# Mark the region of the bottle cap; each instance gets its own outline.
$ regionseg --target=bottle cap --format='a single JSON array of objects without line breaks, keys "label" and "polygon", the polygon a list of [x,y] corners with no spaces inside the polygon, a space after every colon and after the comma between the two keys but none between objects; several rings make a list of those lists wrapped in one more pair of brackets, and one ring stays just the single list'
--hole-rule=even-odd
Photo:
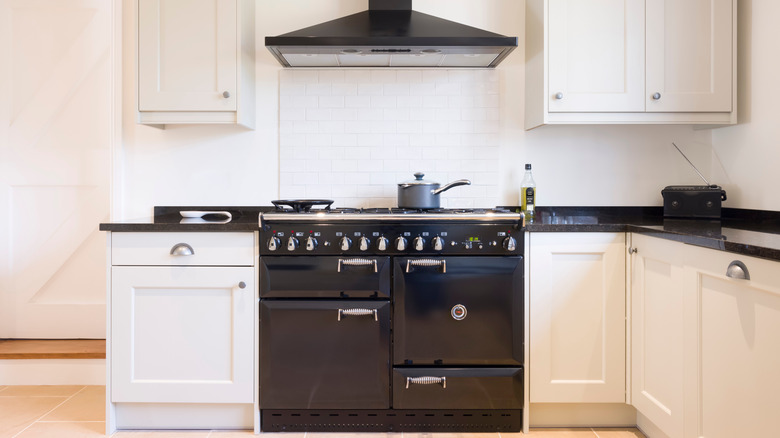
[{"label": "bottle cap", "polygon": [[525,164],[525,170],[531,170],[532,167],[531,164]]}]

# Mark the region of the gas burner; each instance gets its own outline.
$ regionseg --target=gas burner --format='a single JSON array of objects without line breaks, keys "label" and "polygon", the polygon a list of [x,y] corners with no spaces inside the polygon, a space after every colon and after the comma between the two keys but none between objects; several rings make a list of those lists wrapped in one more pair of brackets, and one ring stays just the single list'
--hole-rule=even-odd
[{"label": "gas burner", "polygon": [[[271,201],[278,211],[283,212],[294,212],[298,213],[311,211],[312,207],[316,205],[323,205],[326,207],[316,210],[323,210],[327,211],[330,210],[330,205],[334,202],[333,200],[315,199],[308,200],[277,200]],[[284,206],[289,206],[289,209],[284,208]]]}]

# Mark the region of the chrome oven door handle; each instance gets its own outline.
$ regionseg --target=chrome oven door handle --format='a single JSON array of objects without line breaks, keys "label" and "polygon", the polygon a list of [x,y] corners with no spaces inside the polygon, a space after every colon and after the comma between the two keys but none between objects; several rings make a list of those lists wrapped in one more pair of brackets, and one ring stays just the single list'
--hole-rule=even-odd
[{"label": "chrome oven door handle", "polygon": [[368,260],[370,259],[355,258],[357,259],[339,259],[338,261],[337,272],[342,272],[342,265],[347,266],[373,266],[373,272],[376,273],[378,272],[378,265],[376,259]]},{"label": "chrome oven door handle", "polygon": [[410,389],[409,388],[411,384],[420,384],[424,385],[431,384],[441,384],[443,389],[446,389],[446,377],[439,377],[424,376],[420,377],[406,377],[406,389]]},{"label": "chrome oven door handle", "polygon": [[410,268],[414,266],[429,267],[442,267],[442,273],[446,273],[446,260],[424,259],[416,259],[414,260],[408,260],[405,271],[406,273],[410,273]]},{"label": "chrome oven door handle", "polygon": [[342,316],[356,316],[373,315],[374,321],[378,321],[378,313],[377,309],[355,308],[351,309],[338,309],[338,314],[337,321],[341,322]]}]

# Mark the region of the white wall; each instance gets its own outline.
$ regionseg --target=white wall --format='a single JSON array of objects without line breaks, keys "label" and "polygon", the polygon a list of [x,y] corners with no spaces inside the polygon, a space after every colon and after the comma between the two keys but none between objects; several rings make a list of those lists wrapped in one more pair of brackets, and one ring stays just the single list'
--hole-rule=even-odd
[{"label": "white wall", "polygon": [[778,77],[780,66],[777,45],[780,35],[778,20],[780,16],[780,2],[773,0],[739,0],[738,5],[739,20],[738,25],[739,125],[714,130],[712,134],[713,144],[713,178],[727,190],[729,200],[724,205],[729,207],[780,211],[780,198],[774,190],[780,186],[780,148],[778,144],[780,133],[780,84]]},{"label": "white wall", "polygon": [[[550,126],[527,132],[523,131],[524,35],[524,2],[516,0],[414,0],[416,10],[500,33],[519,37],[519,46],[497,69],[500,94],[500,132],[497,198],[501,204],[516,204],[524,163],[531,162],[539,189],[539,205],[661,205],[660,191],[666,185],[700,183],[699,179],[672,147],[671,142],[676,141],[707,177],[711,173],[711,131],[682,126]],[[228,126],[169,126],[165,131],[135,124],[134,71],[135,38],[133,0],[124,0],[124,157],[122,194],[115,210],[115,219],[149,216],[154,205],[265,205],[280,196],[279,177],[279,65],[263,46],[264,36],[280,34],[366,9],[367,0],[290,0],[284,1],[258,0],[256,18],[257,40],[257,128],[254,132]]]}]

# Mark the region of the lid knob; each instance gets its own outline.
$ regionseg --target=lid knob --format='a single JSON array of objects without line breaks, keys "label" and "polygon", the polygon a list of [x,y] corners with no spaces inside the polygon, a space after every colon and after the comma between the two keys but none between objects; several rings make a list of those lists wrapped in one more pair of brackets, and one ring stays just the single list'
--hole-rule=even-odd
[{"label": "lid knob", "polygon": [[418,180],[422,180],[424,176],[424,173],[420,172],[415,172],[414,175],[417,181]]}]

